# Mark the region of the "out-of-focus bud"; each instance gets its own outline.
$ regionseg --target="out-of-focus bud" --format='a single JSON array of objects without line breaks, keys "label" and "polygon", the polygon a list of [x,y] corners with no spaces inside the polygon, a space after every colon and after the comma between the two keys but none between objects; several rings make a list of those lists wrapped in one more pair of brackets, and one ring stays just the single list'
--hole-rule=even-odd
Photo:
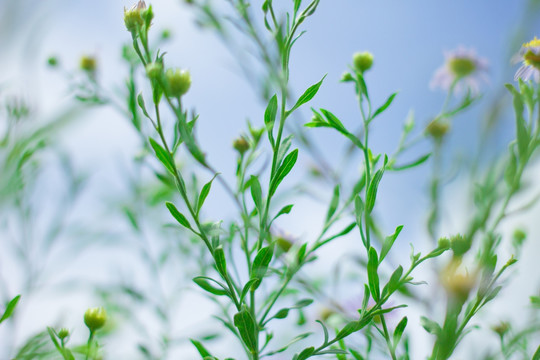
[{"label": "out-of-focus bud", "polygon": [[146,5],[144,1],[140,0],[137,4],[132,6],[131,8],[127,10],[124,7],[124,20],[127,30],[133,34],[137,33],[138,31],[144,23],[144,20],[141,14],[142,10],[146,9]]},{"label": "out-of-focus bud", "polygon": [[428,124],[425,130],[426,133],[433,138],[437,140],[441,140],[447,133],[450,129],[450,123],[446,121],[438,119],[435,119]]},{"label": "out-of-focus bud", "polygon": [[51,67],[57,67],[59,63],[58,58],[54,56],[50,56],[47,60],[47,65]]},{"label": "out-of-focus bud", "polygon": [[153,80],[157,80],[162,76],[163,70],[163,65],[159,62],[153,62],[146,65],[146,72],[148,77]]},{"label": "out-of-focus bud", "polygon": [[457,273],[461,262],[453,259],[443,270],[440,275],[440,280],[448,295],[452,298],[457,300],[462,303],[466,301],[471,291],[476,286],[476,277],[468,273]]},{"label": "out-of-focus bud", "polygon": [[440,238],[438,241],[438,248],[442,249],[446,249],[450,248],[451,244],[450,239],[446,238]]},{"label": "out-of-focus bud", "polygon": [[89,73],[95,73],[95,72],[97,68],[97,62],[96,58],[92,56],[85,55],[81,57],[80,62],[80,69]]},{"label": "out-of-focus bud", "polygon": [[514,246],[519,247],[522,245],[525,240],[527,236],[526,232],[522,229],[519,229],[519,228],[515,230],[513,234],[513,242]]},{"label": "out-of-focus bud", "polygon": [[290,240],[285,238],[285,237],[280,236],[276,238],[276,244],[279,249],[284,253],[288,252],[291,248],[293,244],[294,243]]},{"label": "out-of-focus bud", "polygon": [[498,324],[499,325],[492,326],[492,330],[496,333],[502,338],[510,329],[510,325],[508,322],[504,321],[503,321]]},{"label": "out-of-focus bud", "polygon": [[62,340],[66,339],[70,334],[68,329],[64,328],[63,328],[59,330],[57,336]]},{"label": "out-of-focus bud", "polygon": [[84,322],[91,332],[98,330],[103,327],[106,321],[107,317],[105,309],[102,307],[95,308],[90,308],[85,312],[84,317]]},{"label": "out-of-focus bud", "polygon": [[348,72],[344,72],[340,80],[342,82],[349,82],[354,81],[353,75]]},{"label": "out-of-focus bud", "polygon": [[250,146],[249,142],[243,137],[240,137],[233,141],[233,148],[236,150],[242,155],[247,151],[249,150]]},{"label": "out-of-focus bud", "polygon": [[171,36],[171,31],[167,29],[166,29],[161,32],[161,38],[162,40],[166,40],[170,38]]},{"label": "out-of-focus bud", "polygon": [[450,240],[450,247],[451,247],[453,251],[455,256],[461,256],[463,255],[470,249],[471,245],[470,241],[469,241],[463,236],[459,234],[452,236]]},{"label": "out-of-focus bud", "polygon": [[358,52],[353,55],[353,65],[356,70],[361,73],[363,73],[371,68],[373,64],[374,58],[373,54],[367,51],[363,52]]},{"label": "out-of-focus bud", "polygon": [[177,70],[169,69],[165,73],[167,84],[167,91],[169,96],[176,97],[180,97],[186,94],[190,88],[191,84],[191,80],[190,73],[185,70],[175,69]]}]

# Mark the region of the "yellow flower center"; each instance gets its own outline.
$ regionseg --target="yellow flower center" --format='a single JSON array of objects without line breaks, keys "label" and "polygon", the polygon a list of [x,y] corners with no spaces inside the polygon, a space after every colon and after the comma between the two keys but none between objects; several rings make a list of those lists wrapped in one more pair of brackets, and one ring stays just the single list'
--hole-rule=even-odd
[{"label": "yellow flower center", "polygon": [[478,68],[475,62],[469,58],[463,57],[457,57],[453,58],[449,61],[449,67],[452,72],[459,78],[465,77],[473,73]]},{"label": "yellow flower center", "polygon": [[523,60],[526,66],[532,66],[539,70],[540,70],[540,54],[535,54],[533,51],[529,50],[523,56]]},{"label": "yellow flower center", "polygon": [[539,47],[540,45],[540,39],[538,39],[535,35],[535,37],[532,41],[523,44],[523,47],[528,48],[535,47]]}]

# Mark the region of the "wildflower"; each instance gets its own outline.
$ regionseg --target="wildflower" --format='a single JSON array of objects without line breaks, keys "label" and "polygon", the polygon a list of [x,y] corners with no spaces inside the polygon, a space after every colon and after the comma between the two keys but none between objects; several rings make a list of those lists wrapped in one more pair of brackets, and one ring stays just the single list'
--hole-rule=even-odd
[{"label": "wildflower", "polygon": [[452,86],[457,93],[465,90],[474,93],[479,93],[479,83],[488,81],[486,74],[488,68],[486,59],[478,57],[473,49],[467,49],[463,47],[458,47],[457,49],[449,52],[445,52],[445,62],[435,73],[430,83],[431,89],[438,88],[449,90]]},{"label": "wildflower", "polygon": [[510,329],[510,324],[504,320],[497,325],[492,326],[491,329],[495,332],[502,338]]},{"label": "wildflower", "polygon": [[353,64],[355,69],[361,73],[363,73],[371,68],[373,64],[373,60],[374,60],[373,54],[367,51],[363,52],[358,52],[353,55]]},{"label": "wildflower", "polygon": [[107,317],[105,309],[102,307],[95,308],[90,308],[85,312],[84,317],[84,322],[91,332],[93,332],[103,327],[106,321]]},{"label": "wildflower", "polygon": [[523,44],[519,52],[516,56],[517,62],[522,61],[522,65],[517,71],[515,75],[514,80],[523,79],[521,80],[527,81],[533,78],[536,83],[540,83],[540,40],[536,36],[533,40],[527,43]]},{"label": "wildflower", "polygon": [[181,97],[187,93],[191,85],[191,79],[189,71],[176,69],[177,70],[168,69],[165,75],[168,87],[168,94],[173,97]]},{"label": "wildflower", "polygon": [[128,31],[132,33],[136,33],[141,26],[143,25],[144,21],[141,12],[142,10],[146,9],[146,5],[144,1],[140,0],[137,4],[132,6],[129,10],[124,9],[124,19],[125,25]]}]

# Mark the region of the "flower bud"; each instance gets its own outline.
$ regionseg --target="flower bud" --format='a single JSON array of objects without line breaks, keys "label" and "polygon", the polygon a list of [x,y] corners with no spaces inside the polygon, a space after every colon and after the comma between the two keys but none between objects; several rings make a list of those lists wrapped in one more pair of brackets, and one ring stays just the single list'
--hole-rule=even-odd
[{"label": "flower bud", "polygon": [[460,261],[452,260],[443,270],[440,276],[441,283],[449,296],[454,299],[462,303],[466,301],[471,291],[475,286],[476,282],[476,276],[466,273],[458,273],[458,269],[460,265]]},{"label": "flower bud", "polygon": [[371,68],[373,64],[374,59],[373,54],[367,51],[363,52],[358,52],[353,55],[353,65],[355,69],[361,73],[363,73]]},{"label": "flower bud", "polygon": [[526,238],[527,236],[526,232],[522,229],[519,229],[519,228],[515,230],[513,234],[513,242],[515,246],[521,246]]},{"label": "flower bud", "polygon": [[140,0],[137,4],[133,6],[128,10],[124,9],[124,19],[125,25],[128,31],[132,33],[136,33],[140,29],[144,22],[141,12],[142,10],[146,9],[146,5],[144,1]]},{"label": "flower bud", "polygon": [[85,55],[81,57],[80,62],[80,69],[89,73],[93,73],[96,71],[97,67],[97,61],[95,57]]},{"label": "flower bud", "polygon": [[250,146],[249,142],[243,137],[239,137],[238,139],[234,140],[233,144],[233,148],[239,152],[242,155],[247,151],[249,150]]},{"label": "flower bud", "polygon": [[446,134],[449,130],[451,125],[447,122],[439,119],[435,119],[429,123],[425,130],[427,134],[437,140],[441,140]]},{"label": "flower bud", "polygon": [[94,332],[99,329],[103,327],[106,321],[107,317],[105,309],[102,306],[97,308],[90,308],[85,312],[84,317],[84,322],[91,332]]},{"label": "flower bud", "polygon": [[504,321],[503,321],[498,324],[499,325],[492,326],[492,330],[498,334],[501,338],[507,333],[510,328],[510,324],[508,322]]},{"label": "flower bud", "polygon": [[280,236],[276,240],[276,244],[279,249],[283,252],[285,253],[289,251],[291,248],[293,244],[291,240],[285,238]]},{"label": "flower bud", "polygon": [[354,81],[354,79],[352,75],[348,72],[344,72],[346,73],[343,73],[341,78],[340,81],[343,82],[349,82]]},{"label": "flower bud", "polygon": [[177,70],[168,69],[165,75],[166,76],[167,88],[168,95],[174,97],[181,97],[187,93],[191,85],[191,79],[189,71],[176,69]]},{"label": "flower bud", "polygon": [[70,334],[68,329],[64,328],[63,328],[58,331],[58,334],[57,334],[60,339],[63,340],[68,337],[69,337]]},{"label": "flower bud", "polygon": [[451,247],[453,251],[455,256],[461,256],[463,255],[469,250],[471,246],[471,242],[467,240],[464,236],[463,236],[459,234],[456,235],[451,237],[450,242],[450,247]]},{"label": "flower bud", "polygon": [[451,244],[450,240],[447,238],[440,238],[438,241],[438,248],[442,249],[446,249],[450,248]]},{"label": "flower bud", "polygon": [[153,63],[148,63],[146,66],[146,71],[147,75],[150,79],[157,80],[161,77],[163,70],[163,65],[159,62],[151,62]]},{"label": "flower bud", "polygon": [[47,59],[47,64],[51,67],[57,67],[59,63],[58,58],[54,56],[52,56]]}]

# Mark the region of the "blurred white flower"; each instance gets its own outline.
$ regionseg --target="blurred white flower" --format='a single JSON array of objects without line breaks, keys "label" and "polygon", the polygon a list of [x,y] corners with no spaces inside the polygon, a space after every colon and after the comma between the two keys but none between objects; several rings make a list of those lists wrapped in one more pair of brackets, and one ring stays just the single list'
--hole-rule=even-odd
[{"label": "blurred white flower", "polygon": [[522,66],[518,69],[515,75],[514,80],[523,79],[521,80],[527,81],[533,78],[536,83],[540,83],[540,40],[536,37],[531,41],[524,44],[515,58],[516,62],[522,62]]},{"label": "blurred white flower", "polygon": [[445,62],[441,67],[437,69],[430,83],[431,89],[440,88],[447,91],[454,85],[454,91],[458,93],[464,91],[471,91],[471,93],[478,93],[482,82],[487,83],[488,79],[486,73],[488,69],[488,63],[486,59],[479,57],[474,49],[467,49],[463,47],[459,47],[456,49],[445,53]]}]

